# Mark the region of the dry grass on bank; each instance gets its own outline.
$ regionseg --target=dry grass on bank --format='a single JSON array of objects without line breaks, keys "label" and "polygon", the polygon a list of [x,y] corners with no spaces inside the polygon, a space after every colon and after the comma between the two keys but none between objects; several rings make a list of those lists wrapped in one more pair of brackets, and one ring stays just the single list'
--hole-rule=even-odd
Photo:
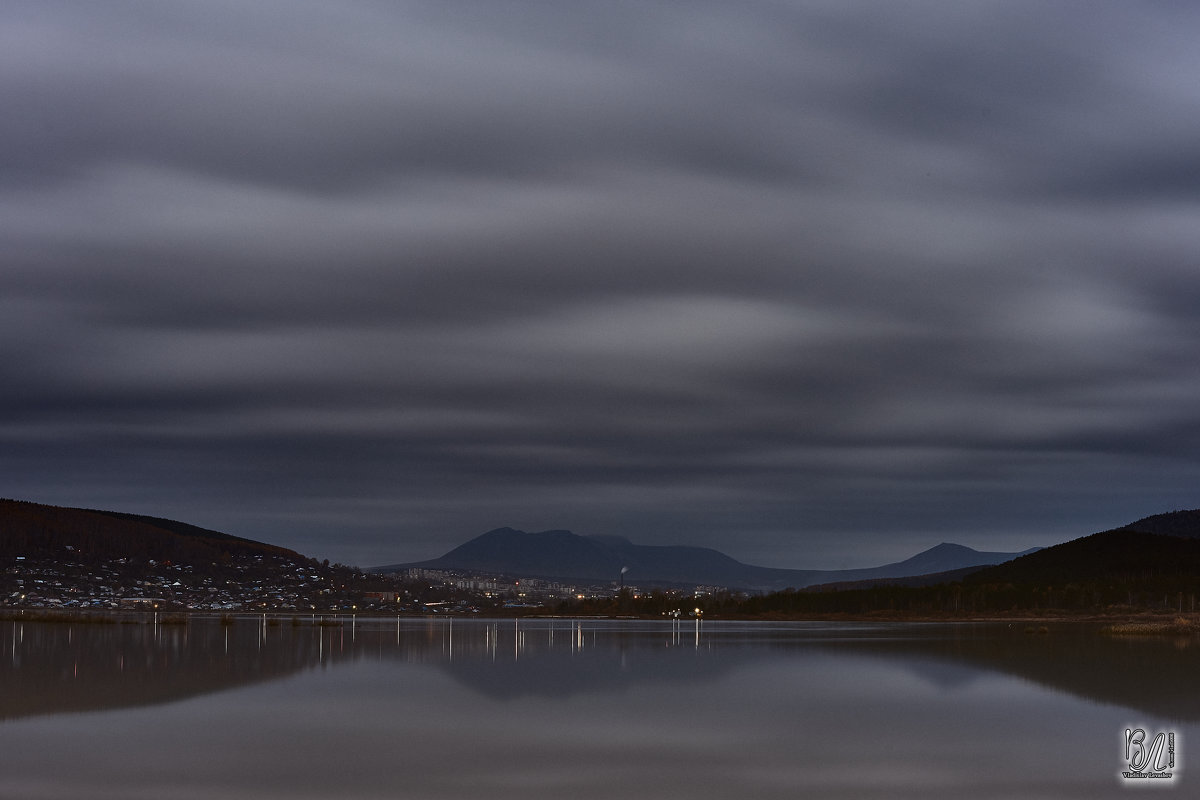
[{"label": "dry grass on bank", "polygon": [[1172,621],[1136,621],[1110,625],[1102,629],[1103,633],[1115,635],[1184,635],[1200,633],[1200,626],[1195,619],[1183,617],[1177,617]]}]

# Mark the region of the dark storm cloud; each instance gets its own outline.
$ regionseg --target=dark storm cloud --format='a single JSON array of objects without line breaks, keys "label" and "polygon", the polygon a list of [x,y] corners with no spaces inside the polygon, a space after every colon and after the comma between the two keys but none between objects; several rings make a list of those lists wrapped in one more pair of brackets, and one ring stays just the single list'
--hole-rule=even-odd
[{"label": "dark storm cloud", "polygon": [[0,460],[9,496],[167,515],[360,563],[427,557],[497,524],[624,534],[641,541],[711,544],[748,560],[803,566],[870,564],[949,539],[993,550],[1047,543],[1164,509],[1195,505],[1200,281],[1197,12],[1185,5],[998,3],[256,3],[28,3],[5,6],[0,40]]}]

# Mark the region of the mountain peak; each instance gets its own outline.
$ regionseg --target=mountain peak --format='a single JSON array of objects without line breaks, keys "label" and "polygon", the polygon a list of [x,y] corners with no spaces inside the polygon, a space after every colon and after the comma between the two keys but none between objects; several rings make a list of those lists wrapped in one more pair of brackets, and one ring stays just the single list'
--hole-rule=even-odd
[{"label": "mountain peak", "polygon": [[477,538],[482,538],[486,537],[495,538],[512,536],[517,535],[526,535],[525,531],[520,530],[509,527],[500,527],[486,532]]},{"label": "mountain peak", "polygon": [[688,546],[638,545],[619,535],[578,535],[564,529],[530,533],[506,527],[487,532],[430,561],[373,568],[378,572],[410,567],[457,570],[563,580],[616,581],[623,576],[626,583],[713,585],[758,591],[798,588],[836,580],[853,580],[920,575],[997,563],[1022,555],[1017,553],[983,553],[962,545],[944,542],[903,562],[871,568],[833,571],[772,568],[745,564],[711,548]]},{"label": "mountain peak", "polygon": [[626,538],[618,535],[604,534],[595,534],[584,537],[608,547],[622,549],[634,547],[633,542]]},{"label": "mountain peak", "polygon": [[943,542],[925,551],[925,553],[946,552],[953,552],[957,553],[968,552],[975,553],[980,552],[973,548],[955,543]]}]

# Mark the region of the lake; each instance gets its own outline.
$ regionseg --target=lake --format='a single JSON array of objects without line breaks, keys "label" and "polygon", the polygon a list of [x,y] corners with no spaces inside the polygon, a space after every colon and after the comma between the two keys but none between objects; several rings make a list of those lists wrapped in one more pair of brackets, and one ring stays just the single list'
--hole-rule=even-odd
[{"label": "lake", "polygon": [[[47,798],[228,800],[318,798],[955,798],[1097,798],[1149,789],[1196,797],[1187,761],[1200,738],[1200,642],[1188,638],[1104,636],[1081,624],[1049,624],[1046,630],[1006,624],[741,623],[713,621],[393,619],[345,620],[338,626],[254,618],[157,624],[150,618],[137,624],[0,623],[0,798]],[[1151,774],[1171,756],[1171,779],[1122,776]]]}]

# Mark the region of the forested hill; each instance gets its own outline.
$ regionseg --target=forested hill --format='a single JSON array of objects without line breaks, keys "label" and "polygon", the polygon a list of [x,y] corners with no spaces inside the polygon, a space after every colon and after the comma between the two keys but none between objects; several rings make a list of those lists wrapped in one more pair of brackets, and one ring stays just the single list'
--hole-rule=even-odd
[{"label": "forested hill", "polygon": [[1184,538],[1200,538],[1200,510],[1179,510],[1146,517],[1124,526],[1122,530]]},{"label": "forested hill", "polygon": [[305,561],[303,556],[288,549],[170,520],[125,513],[60,507],[0,498],[0,559],[9,560],[22,556],[32,559],[56,558],[70,551],[74,560],[84,563],[123,558],[141,561],[150,560],[197,564],[222,563],[241,555],[275,555]]},{"label": "forested hill", "polygon": [[900,585],[898,581],[824,587],[828,591],[784,592],[749,599],[737,609],[745,615],[765,614],[870,613],[882,611],[913,614],[1002,613],[1072,613],[1195,612],[1200,594],[1200,509],[1159,514],[1120,527],[1082,537],[963,575],[929,576],[930,580]]},{"label": "forested hill", "polygon": [[1070,583],[1101,582],[1141,585],[1155,589],[1160,585],[1171,589],[1184,578],[1190,586],[1200,578],[1200,510],[1186,510],[1154,515],[1118,528],[1075,539],[1001,565],[981,570],[966,578],[967,583],[995,583],[1061,585]]}]

